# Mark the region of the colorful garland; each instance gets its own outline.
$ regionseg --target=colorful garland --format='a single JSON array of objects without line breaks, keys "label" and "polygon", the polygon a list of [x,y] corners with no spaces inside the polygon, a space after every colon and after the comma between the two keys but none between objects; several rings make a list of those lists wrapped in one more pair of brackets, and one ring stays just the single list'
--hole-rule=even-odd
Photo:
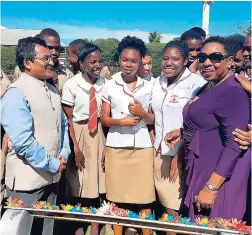
[{"label": "colorful garland", "polygon": [[[89,207],[81,207],[81,204],[78,204],[75,206],[68,204],[67,205],[61,204],[60,207],[51,204],[45,201],[38,201],[38,202],[31,204],[30,208],[34,209],[55,210],[62,210],[72,212],[84,213],[88,213],[100,215],[108,215],[138,219],[155,220],[154,216],[151,214],[146,214],[142,212],[138,214],[132,211],[126,210],[118,207],[113,203],[108,203],[104,202],[101,207],[97,209],[92,207],[88,208]],[[195,221],[191,221],[188,217],[175,216],[168,214],[163,214],[159,221],[166,222],[183,224],[188,225],[194,225],[212,228],[219,228],[224,229],[233,230],[245,233],[251,233],[251,226],[247,226],[245,221],[239,221],[236,219],[232,219],[214,218],[210,219],[206,217],[196,217]],[[25,208],[25,204],[20,198],[16,198],[11,201],[11,197],[7,202],[7,206],[12,207],[21,208]]]}]

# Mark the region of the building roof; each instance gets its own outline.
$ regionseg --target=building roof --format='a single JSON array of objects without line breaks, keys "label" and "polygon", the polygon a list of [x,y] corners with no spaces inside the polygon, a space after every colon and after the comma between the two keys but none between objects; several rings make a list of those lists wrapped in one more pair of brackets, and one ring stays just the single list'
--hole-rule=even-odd
[{"label": "building roof", "polygon": [[[1,45],[12,46],[14,46],[18,44],[18,40],[27,37],[33,37],[37,35],[42,31],[40,30],[36,30],[18,29],[8,29],[2,26],[1,27]],[[61,46],[63,47],[67,47],[66,46],[65,44],[61,42]]]},{"label": "building roof", "polygon": [[1,29],[1,45],[13,46],[18,44],[18,40],[23,38],[31,36],[33,37],[40,33],[42,31],[40,30],[33,30],[15,29]]}]

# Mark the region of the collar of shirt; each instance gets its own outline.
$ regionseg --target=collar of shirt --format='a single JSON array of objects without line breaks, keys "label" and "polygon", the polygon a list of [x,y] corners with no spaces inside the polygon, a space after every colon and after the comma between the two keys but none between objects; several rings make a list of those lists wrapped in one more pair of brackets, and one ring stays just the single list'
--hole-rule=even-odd
[{"label": "collar of shirt", "polygon": [[25,72],[23,72],[22,74],[21,72],[20,79],[28,79],[32,81],[38,85],[42,86],[46,86],[46,82],[45,81],[47,80],[40,80],[30,75]]},{"label": "collar of shirt", "polygon": [[[89,93],[92,86],[92,85],[86,81],[85,80],[82,76],[82,73],[78,73],[78,74],[74,76],[77,76],[77,80],[76,80],[79,87],[80,87],[87,93]],[[105,80],[103,78],[99,77],[98,77],[94,85],[93,86],[95,88],[96,92],[100,92],[102,89],[105,83]]]},{"label": "collar of shirt", "polygon": [[144,80],[138,76],[137,75],[137,80],[135,89],[131,91],[130,90],[125,82],[123,81],[122,77],[122,73],[120,73],[115,77],[115,81],[116,85],[117,85],[123,89],[124,93],[130,95],[128,96],[132,96],[132,93],[136,93],[137,91],[143,87],[144,87]]},{"label": "collar of shirt", "polygon": [[160,77],[160,84],[162,88],[166,90],[171,89],[173,89],[176,85],[187,77],[191,75],[191,73],[189,69],[187,68],[185,68],[185,70],[177,82],[174,83],[169,86],[168,85],[168,80],[164,75],[163,73]]}]

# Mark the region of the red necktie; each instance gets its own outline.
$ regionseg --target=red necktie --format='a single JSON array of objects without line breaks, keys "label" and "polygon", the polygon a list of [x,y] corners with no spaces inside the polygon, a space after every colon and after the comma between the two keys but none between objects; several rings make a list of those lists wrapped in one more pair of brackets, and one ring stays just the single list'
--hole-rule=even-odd
[{"label": "red necktie", "polygon": [[91,133],[94,133],[96,131],[97,127],[97,121],[98,117],[97,112],[97,103],[95,95],[95,88],[92,86],[90,89],[90,98],[89,115],[88,128]]}]

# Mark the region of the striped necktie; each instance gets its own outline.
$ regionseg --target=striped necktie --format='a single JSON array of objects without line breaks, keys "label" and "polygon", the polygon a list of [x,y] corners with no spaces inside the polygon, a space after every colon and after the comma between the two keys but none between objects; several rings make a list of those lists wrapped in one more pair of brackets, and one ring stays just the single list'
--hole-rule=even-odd
[{"label": "striped necktie", "polygon": [[90,89],[90,98],[89,111],[89,115],[88,128],[91,133],[94,133],[96,131],[97,127],[98,116],[97,113],[97,103],[95,95],[95,88],[92,86]]}]

